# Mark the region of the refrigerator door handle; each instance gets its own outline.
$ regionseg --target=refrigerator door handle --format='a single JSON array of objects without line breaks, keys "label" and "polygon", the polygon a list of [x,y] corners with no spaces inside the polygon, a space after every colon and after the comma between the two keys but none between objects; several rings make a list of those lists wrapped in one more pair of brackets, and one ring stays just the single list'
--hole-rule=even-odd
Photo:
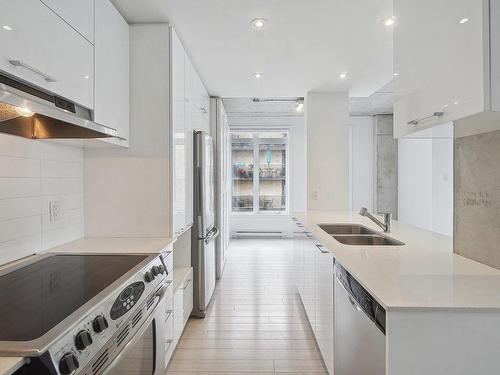
[{"label": "refrigerator door handle", "polygon": [[218,229],[215,225],[211,231],[210,231],[208,235],[204,240],[206,244],[207,244],[216,238],[217,238],[220,233],[219,229]]}]

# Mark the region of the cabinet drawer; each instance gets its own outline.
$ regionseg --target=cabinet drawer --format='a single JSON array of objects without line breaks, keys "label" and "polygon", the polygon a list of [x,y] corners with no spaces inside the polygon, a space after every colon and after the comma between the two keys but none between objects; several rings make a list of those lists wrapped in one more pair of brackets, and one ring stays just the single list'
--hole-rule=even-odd
[{"label": "cabinet drawer", "polygon": [[174,306],[173,295],[173,283],[171,282],[169,282],[167,289],[165,293],[165,305],[167,310],[173,310]]},{"label": "cabinet drawer", "polygon": [[193,307],[193,287],[192,278],[189,278],[185,285],[184,289],[183,298],[183,306],[184,320],[184,324],[186,324],[191,314]]},{"label": "cabinet drawer", "polygon": [[73,101],[87,108],[93,109],[93,78],[94,74],[93,45],[42,3],[38,0],[18,0],[14,1],[3,1],[0,6],[0,25],[10,26],[10,31],[2,29],[0,33],[0,70],[41,88]]},{"label": "cabinet drawer", "polygon": [[167,270],[169,276],[172,276],[173,268],[173,254],[172,250],[171,250],[164,252],[162,255],[163,260]]},{"label": "cabinet drawer", "polygon": [[[172,310],[170,310],[170,315],[167,316],[167,319],[165,325],[165,367],[167,367],[170,360],[175,349],[174,332],[174,315]],[[166,313],[168,314],[168,309]]]},{"label": "cabinet drawer", "polygon": [[174,313],[173,309],[168,309],[168,308],[164,311],[166,312],[165,317],[165,328],[166,326],[165,332],[165,336],[167,341],[174,338]]},{"label": "cabinet drawer", "polygon": [[183,298],[183,291],[179,288],[174,295],[174,310],[173,315],[174,321],[174,341],[176,345],[182,333],[184,326],[184,321]]},{"label": "cabinet drawer", "polygon": [[40,0],[55,13],[70,25],[91,43],[94,43],[94,0]]}]

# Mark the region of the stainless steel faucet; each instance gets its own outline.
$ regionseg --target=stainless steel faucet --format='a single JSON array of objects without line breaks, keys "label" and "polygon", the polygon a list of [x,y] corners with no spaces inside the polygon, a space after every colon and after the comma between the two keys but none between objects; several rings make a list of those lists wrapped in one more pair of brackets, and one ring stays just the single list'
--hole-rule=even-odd
[{"label": "stainless steel faucet", "polygon": [[370,219],[376,224],[380,227],[382,228],[385,233],[389,233],[391,229],[391,214],[389,213],[381,213],[382,217],[383,215],[384,223],[379,220],[374,216],[368,212],[367,208],[363,207],[362,207],[359,213],[362,216],[368,217]]}]

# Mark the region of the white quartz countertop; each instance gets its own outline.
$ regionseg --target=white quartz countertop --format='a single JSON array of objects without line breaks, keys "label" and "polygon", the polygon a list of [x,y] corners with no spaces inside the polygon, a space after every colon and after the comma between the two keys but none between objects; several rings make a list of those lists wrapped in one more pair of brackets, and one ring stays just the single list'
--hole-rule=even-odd
[{"label": "white quartz countertop", "polygon": [[135,237],[131,238],[123,237],[108,238],[87,237],[67,243],[57,247],[47,250],[47,252],[72,252],[77,253],[81,252],[86,253],[114,253],[118,254],[149,253],[160,253],[176,241],[173,239],[164,237],[146,238],[139,238]]},{"label": "white quartz countertop", "polygon": [[355,223],[364,225],[378,231],[381,229],[367,218],[351,212],[329,212],[312,211],[305,213],[298,213],[294,215],[333,255],[337,261],[345,267],[386,309],[409,308],[493,309],[500,309],[500,271],[453,253],[453,240],[449,237],[393,221],[390,236],[405,243],[405,246],[353,246],[341,244],[320,228],[317,224],[342,223]]},{"label": "white quartz countertop", "polygon": [[0,374],[5,375],[10,375],[12,374],[20,368],[25,363],[25,359],[21,357],[0,357]]},{"label": "white quartz countertop", "polygon": [[[128,254],[145,254],[160,253],[172,245],[175,240],[170,238],[163,237],[151,238],[95,238],[87,237],[61,245],[57,247],[47,250],[47,252],[76,253],[105,253]],[[13,373],[24,364],[24,358],[18,357],[0,357],[0,375],[9,375]]]}]

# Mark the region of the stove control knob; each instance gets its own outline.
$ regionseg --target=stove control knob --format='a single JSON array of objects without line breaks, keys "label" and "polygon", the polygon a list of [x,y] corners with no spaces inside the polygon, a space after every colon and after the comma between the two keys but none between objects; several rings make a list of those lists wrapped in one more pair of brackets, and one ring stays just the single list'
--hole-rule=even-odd
[{"label": "stove control knob", "polygon": [[146,272],[144,277],[145,277],[146,282],[148,282],[148,283],[153,281],[155,277],[153,273],[150,271],[148,271]]},{"label": "stove control knob", "polygon": [[84,350],[93,343],[93,340],[91,334],[88,330],[83,330],[78,333],[75,338],[75,344],[78,350],[82,351],[83,350]]},{"label": "stove control knob", "polygon": [[164,272],[166,271],[164,266],[163,265],[159,265],[158,268],[160,273],[162,274],[166,273]]},{"label": "stove control knob", "polygon": [[79,368],[79,364],[78,360],[74,354],[72,353],[66,353],[61,359],[59,363],[59,369],[61,373],[61,374],[66,375],[72,374],[73,372]]},{"label": "stove control knob", "polygon": [[160,270],[158,266],[153,266],[151,270],[152,273],[155,277],[160,274]]},{"label": "stove control knob", "polygon": [[96,317],[93,322],[93,328],[96,333],[100,333],[104,331],[107,327],[108,329],[108,323],[106,319],[103,315],[100,315]]}]

